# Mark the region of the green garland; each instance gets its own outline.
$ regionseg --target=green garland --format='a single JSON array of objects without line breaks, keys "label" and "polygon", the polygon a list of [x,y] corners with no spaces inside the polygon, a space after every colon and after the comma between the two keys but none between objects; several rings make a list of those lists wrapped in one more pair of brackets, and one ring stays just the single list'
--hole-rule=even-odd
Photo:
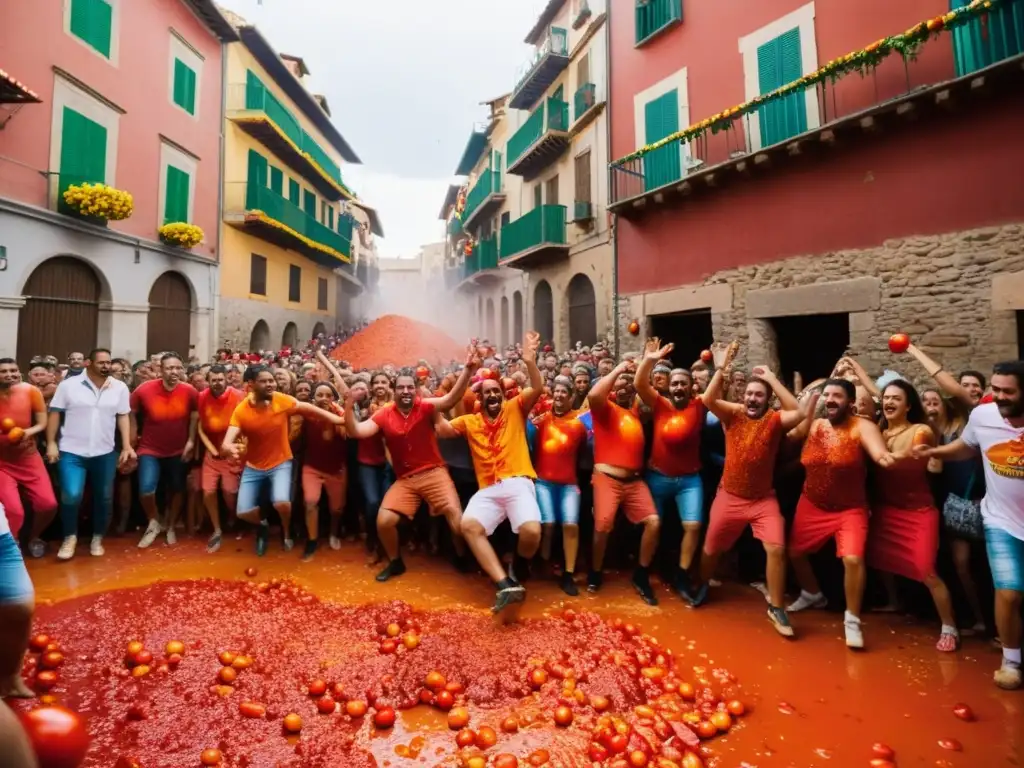
[{"label": "green garland", "polygon": [[970,4],[917,24],[901,34],[883,38],[862,49],[830,61],[814,72],[738,106],[733,107],[650,144],[611,163],[612,168],[618,167],[674,142],[689,142],[704,135],[709,131],[713,134],[731,128],[735,120],[773,102],[786,97],[797,91],[828,81],[832,83],[853,72],[863,75],[896,52],[906,60],[913,60],[921,46],[933,37],[971,22],[1007,0],[973,0]]}]

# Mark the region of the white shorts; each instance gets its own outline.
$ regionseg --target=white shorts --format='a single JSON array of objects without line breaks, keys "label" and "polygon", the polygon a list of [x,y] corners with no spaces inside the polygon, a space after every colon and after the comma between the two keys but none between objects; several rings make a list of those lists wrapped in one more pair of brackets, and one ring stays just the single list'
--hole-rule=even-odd
[{"label": "white shorts", "polygon": [[524,477],[517,477],[504,480],[477,492],[470,500],[462,519],[473,519],[483,526],[488,536],[492,535],[499,525],[506,519],[510,521],[513,532],[517,533],[524,523],[540,523],[541,517],[533,481]]}]

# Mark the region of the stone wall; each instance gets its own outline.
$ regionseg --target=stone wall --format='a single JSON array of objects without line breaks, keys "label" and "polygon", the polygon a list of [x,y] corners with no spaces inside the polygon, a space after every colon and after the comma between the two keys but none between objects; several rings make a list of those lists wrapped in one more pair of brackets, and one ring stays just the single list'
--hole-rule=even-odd
[{"label": "stone wall", "polygon": [[850,353],[858,358],[869,372],[876,373],[886,368],[900,369],[916,379],[924,375],[918,366],[888,352],[886,341],[893,332],[907,332],[916,345],[954,372],[969,367],[988,372],[994,362],[1018,357],[1016,310],[1024,310],[1024,224],[886,241],[878,247],[794,258],[718,272],[697,285],[623,297],[619,314],[620,338],[627,352],[644,338],[628,335],[626,325],[636,317],[645,331],[649,314],[711,308],[715,339],[741,341],[740,365],[766,363],[779,366],[772,317],[850,312]]},{"label": "stone wall", "polygon": [[312,338],[314,329],[318,323],[322,323],[327,333],[335,331],[336,321],[332,316],[291,309],[253,300],[221,297],[220,302],[220,314],[218,346],[224,346],[234,350],[249,351],[250,339],[255,325],[261,320],[267,323],[269,331],[269,349],[277,350],[281,348],[285,327],[289,322],[296,323],[298,340],[300,344]]}]

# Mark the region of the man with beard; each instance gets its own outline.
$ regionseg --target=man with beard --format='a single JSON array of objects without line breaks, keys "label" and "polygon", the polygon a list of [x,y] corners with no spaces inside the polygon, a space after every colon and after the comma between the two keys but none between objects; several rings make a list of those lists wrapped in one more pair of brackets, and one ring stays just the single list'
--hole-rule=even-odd
[{"label": "man with beard", "polygon": [[571,405],[573,411],[579,411],[584,410],[587,406],[587,398],[591,384],[591,379],[590,368],[585,364],[579,363],[573,367],[573,389]]},{"label": "man with beard", "polygon": [[[524,337],[522,358],[530,375],[529,387],[514,398],[506,400],[500,381],[487,378],[480,385],[481,411],[461,416],[449,422],[438,420],[437,433],[443,437],[464,436],[469,446],[479,490],[473,495],[462,518],[461,532],[481,567],[497,586],[493,613],[498,614],[508,607],[525,601],[525,589],[514,576],[524,574],[541,541],[541,516],[534,485],[536,475],[530,458],[526,433],[527,416],[542,393],[543,377],[535,362],[540,340],[539,334],[531,332]],[[516,559],[511,573],[506,573],[488,538],[507,518],[514,534],[518,535]]]},{"label": "man with beard", "polygon": [[0,363],[0,456],[0,502],[4,507],[11,532],[16,540],[26,515],[21,500],[21,492],[29,499],[34,514],[30,550],[35,558],[45,553],[45,545],[38,537],[50,523],[57,507],[54,491],[35,440],[46,428],[46,409],[41,392],[30,384],[17,381],[18,364],[13,358],[1,358]]},{"label": "man with beard", "polygon": [[996,364],[990,383],[993,395],[993,403],[979,405],[972,411],[966,428],[958,440],[940,447],[915,446],[915,457],[955,461],[982,455],[987,491],[981,503],[987,551],[996,591],[995,608],[996,625],[1003,650],[1002,666],[993,674],[996,685],[1005,689],[1016,689],[1022,686],[1021,657],[1022,622],[1021,606],[1024,595],[1024,360]]},{"label": "man with beard", "polygon": [[660,523],[650,491],[642,477],[645,443],[644,431],[638,413],[633,382],[636,368],[632,359],[626,359],[596,383],[589,396],[594,452],[593,493],[594,535],[591,572],[588,576],[588,591],[595,593],[603,586],[603,563],[609,537],[613,529],[617,511],[621,507],[629,522],[643,526],[638,563],[632,578],[632,585],[648,605],[657,605],[658,601],[650,584],[648,571],[657,548]]},{"label": "man with beard", "polygon": [[475,345],[470,345],[465,366],[451,391],[442,397],[423,397],[418,394],[419,386],[412,372],[403,370],[395,380],[395,401],[378,410],[366,421],[358,422],[350,393],[345,405],[345,422],[349,437],[361,440],[371,439],[382,433],[387,452],[390,456],[396,480],[385,493],[377,518],[377,535],[389,562],[376,578],[380,583],[405,573],[406,567],[399,553],[398,525],[402,517],[412,519],[423,502],[427,503],[432,514],[445,516],[453,536],[457,554],[461,548],[461,522],[462,514],[457,492],[440,454],[434,425],[436,414],[447,412],[460,401],[469,383],[470,378],[480,365]]},{"label": "man with beard", "polygon": [[659,391],[653,380],[652,368],[656,371],[675,346],[671,344],[661,347],[659,339],[651,339],[646,345],[644,357],[637,370],[634,384],[643,403],[652,410],[653,426],[651,452],[645,477],[660,518],[664,518],[665,507],[670,500],[674,501],[683,527],[683,535],[675,587],[682,595],[688,585],[690,569],[697,551],[703,519],[703,486],[701,478],[700,440],[706,412],[703,402],[693,395],[693,383],[689,372],[684,369],[671,369],[667,375],[667,396]]},{"label": "man with beard", "polygon": [[894,459],[887,449],[878,426],[854,415],[856,393],[854,385],[846,379],[829,379],[825,384],[823,394],[826,418],[818,418],[811,423],[801,457],[805,472],[803,492],[798,502],[789,541],[789,550],[796,577],[801,587],[801,595],[787,608],[791,613],[811,608],[823,608],[827,603],[807,558],[830,539],[835,538],[837,554],[844,562],[846,607],[844,626],[847,647],[858,649],[864,646],[860,613],[866,577],[864,562],[869,516],[866,490],[867,466],[865,454],[882,467],[892,466]]},{"label": "man with beard", "polygon": [[[813,398],[802,406],[766,367],[755,368],[751,379],[747,381],[740,402],[729,402],[723,399],[724,371],[730,367],[738,349],[738,342],[725,346],[717,344],[712,349],[716,371],[704,396],[704,403],[723,423],[726,440],[725,466],[720,486],[712,506],[700,567],[700,586],[684,594],[696,608],[707,600],[708,582],[714,573],[720,555],[732,548],[747,525],[763,544],[767,557],[768,617],[779,634],[791,638],[794,633],[784,608],[785,586],[785,525],[773,488],[773,474],[782,437],[803,421],[805,413],[812,412],[818,398]],[[775,411],[770,407],[773,392],[781,402],[783,411]]]},{"label": "man with beard", "polygon": [[80,352],[71,352],[67,357],[68,369],[65,378],[81,375],[84,369],[85,363],[85,356]]},{"label": "man with beard", "polygon": [[225,366],[217,364],[211,367],[207,375],[207,386],[198,396],[198,435],[206,450],[202,461],[201,484],[204,505],[210,518],[213,529],[206,551],[212,554],[220,549],[222,542],[222,534],[218,493],[219,487],[230,515],[235,513],[242,468],[239,462],[223,457],[220,452],[235,409],[245,396],[240,390],[228,386]]},{"label": "man with beard", "polygon": [[[103,556],[102,540],[111,513],[114,478],[118,467],[129,468],[137,459],[130,440],[130,404],[128,387],[122,382],[110,377],[111,357],[109,350],[97,349],[90,352],[84,374],[61,381],[51,401],[46,432],[48,463],[57,464],[60,493],[60,514],[64,538],[57,557],[62,561],[74,557],[77,539],[79,509],[87,478],[92,491],[94,510],[92,520],[93,534],[90,549],[91,556]],[[122,448],[119,456],[115,449],[115,427],[119,434]]]},{"label": "man with beard", "polygon": [[[181,509],[186,483],[187,464],[193,456],[198,419],[198,392],[184,380],[183,362],[176,353],[168,352],[161,356],[159,364],[160,377],[137,386],[131,396],[132,444],[139,456],[138,480],[140,505],[149,520],[147,528],[139,542],[139,548],[148,548],[165,528],[160,522],[156,494],[160,480],[164,480],[165,496],[166,536],[168,546],[176,543],[175,525]],[[142,417],[141,436],[139,421],[140,413]]]},{"label": "man with beard", "polygon": [[[269,536],[269,523],[260,516],[260,495],[265,485],[269,487],[271,503],[281,519],[285,550],[290,550],[293,544],[290,536],[292,480],[292,454],[289,438],[291,416],[295,414],[325,421],[336,426],[344,423],[340,416],[311,404],[297,401],[294,397],[277,392],[273,370],[263,364],[247,369],[245,377],[252,390],[234,410],[220,450],[221,456],[238,462],[244,454],[246,463],[240,480],[237,503],[237,517],[257,527],[256,552],[259,557],[265,555]],[[239,437],[245,437],[245,445],[237,442]]]}]

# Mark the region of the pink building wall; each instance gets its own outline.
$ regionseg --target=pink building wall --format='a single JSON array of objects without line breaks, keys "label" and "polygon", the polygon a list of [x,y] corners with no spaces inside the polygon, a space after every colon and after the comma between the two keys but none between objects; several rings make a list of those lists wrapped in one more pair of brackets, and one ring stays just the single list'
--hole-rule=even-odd
[{"label": "pink building wall", "polygon": [[[157,240],[161,135],[199,158],[195,191],[193,223],[203,228],[206,240],[191,253],[217,259],[219,167],[221,122],[221,42],[181,0],[120,0],[119,60],[114,65],[64,30],[64,0],[34,0],[30,2],[5,2],[0,30],[0,66],[38,94],[44,103],[25,105],[0,132],[0,196],[47,208],[47,182],[37,171],[49,169],[53,93],[57,67],[126,112],[120,116],[117,153],[116,186],[134,195],[133,217],[109,224],[111,229],[149,240]],[[167,92],[172,28],[203,56],[197,120],[173,105]]]}]

